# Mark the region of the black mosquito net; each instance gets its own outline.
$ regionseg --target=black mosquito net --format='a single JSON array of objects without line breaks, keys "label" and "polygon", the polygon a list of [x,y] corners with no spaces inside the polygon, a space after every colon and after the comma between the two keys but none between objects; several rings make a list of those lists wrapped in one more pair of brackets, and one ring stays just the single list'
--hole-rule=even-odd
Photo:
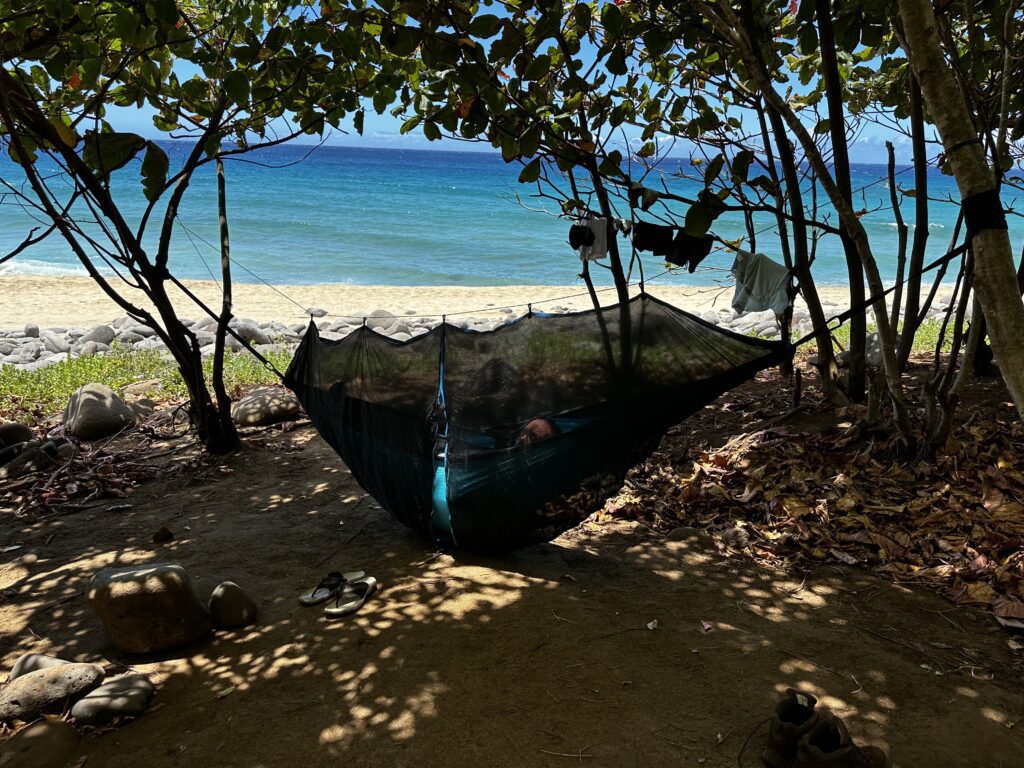
[{"label": "black mosquito net", "polygon": [[296,392],[318,430],[342,457],[359,483],[399,520],[443,545],[489,550],[511,548],[550,539],[581,521],[620,488],[626,471],[656,448],[664,432],[726,391],[790,355],[787,344],[745,337],[719,328],[646,294],[621,305],[567,315],[530,315],[486,333],[445,325],[401,343],[365,327],[336,342],[322,339],[312,323],[286,375],[285,383]]}]

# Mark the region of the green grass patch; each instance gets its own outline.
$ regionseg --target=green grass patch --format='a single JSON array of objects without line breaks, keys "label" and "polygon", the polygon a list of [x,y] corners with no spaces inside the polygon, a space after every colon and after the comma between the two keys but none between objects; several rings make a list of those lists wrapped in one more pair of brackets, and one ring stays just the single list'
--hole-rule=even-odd
[{"label": "green grass patch", "polygon": [[[0,365],[0,413],[8,417],[33,414],[48,415],[62,411],[71,395],[80,387],[88,383],[103,383],[117,391],[134,382],[157,379],[161,382],[163,390],[172,397],[186,397],[186,388],[175,364],[158,350],[133,351],[115,348],[110,354],[68,359],[36,371],[19,370],[10,365]],[[229,392],[235,394],[243,388],[279,382],[277,376],[249,353],[228,351],[225,358],[225,383]],[[291,352],[273,352],[266,356],[283,372],[291,360]],[[211,358],[203,362],[208,383],[213,364]]]},{"label": "green grass patch", "polygon": [[[912,347],[912,353],[933,353],[940,335],[942,323],[939,319],[931,318],[925,320],[917,330]],[[844,349],[849,349],[850,331],[849,321],[847,321],[832,333],[833,338]],[[942,344],[942,351],[947,352],[951,350],[951,328],[947,328],[947,332]],[[872,323],[867,326],[868,334],[877,331],[877,326]],[[902,332],[902,322],[899,328]]]}]

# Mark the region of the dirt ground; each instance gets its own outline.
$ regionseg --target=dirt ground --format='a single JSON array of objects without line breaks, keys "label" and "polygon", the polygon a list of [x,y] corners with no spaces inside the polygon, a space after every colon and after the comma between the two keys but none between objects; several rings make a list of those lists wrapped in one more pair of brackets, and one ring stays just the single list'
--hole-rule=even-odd
[{"label": "dirt ground", "polygon": [[[674,541],[633,522],[587,523],[555,541],[501,557],[436,554],[377,507],[311,427],[305,426],[230,458],[204,475],[174,475],[146,483],[129,498],[130,510],[102,507],[31,522],[0,510],[0,546],[22,545],[0,561],[2,668],[30,650],[146,672],[159,686],[152,709],[133,723],[84,737],[79,756],[87,767],[152,766],[570,766],[756,766],[772,704],[789,685],[808,689],[847,720],[855,739],[887,748],[897,766],[1024,766],[1024,694],[1019,663],[1007,649],[1007,635],[986,615],[848,567],[822,567],[807,574],[772,571],[721,553],[698,531]],[[182,563],[204,597],[223,579],[235,580],[258,599],[259,624],[153,660],[127,657],[114,650],[83,596],[89,577],[101,567],[163,561]],[[377,576],[384,588],[357,616],[334,622],[294,599],[328,570],[360,569]],[[172,542],[155,546],[151,535],[163,525],[175,533]],[[28,567],[10,564],[26,551],[40,558]]]}]

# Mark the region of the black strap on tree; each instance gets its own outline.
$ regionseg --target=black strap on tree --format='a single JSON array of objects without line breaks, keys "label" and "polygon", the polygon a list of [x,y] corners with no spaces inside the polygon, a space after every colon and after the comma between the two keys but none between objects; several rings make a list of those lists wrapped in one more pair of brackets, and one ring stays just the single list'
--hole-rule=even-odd
[{"label": "black strap on tree", "polygon": [[985,230],[1007,230],[1008,226],[998,191],[994,188],[962,199],[962,208],[967,230],[967,242],[970,243],[976,235]]},{"label": "black strap on tree", "polygon": [[[918,277],[948,262],[954,258],[961,255],[968,250],[970,241],[952,250],[919,270],[916,274],[908,275],[903,279],[881,293],[873,295],[847,310],[826,320],[825,330],[831,333],[856,314],[864,311],[895,290],[913,277]],[[800,346],[815,338],[823,330],[819,328],[812,331],[791,344],[792,349]],[[1000,207],[999,212],[1003,214]]]}]

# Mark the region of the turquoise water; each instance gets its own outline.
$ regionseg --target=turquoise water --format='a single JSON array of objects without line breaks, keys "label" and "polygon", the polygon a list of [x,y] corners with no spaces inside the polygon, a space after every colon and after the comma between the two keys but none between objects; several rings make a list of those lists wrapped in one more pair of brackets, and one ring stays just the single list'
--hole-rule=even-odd
[{"label": "turquoise water", "polygon": [[[508,166],[492,153],[357,148],[284,146],[256,154],[260,164],[232,160],[227,166],[230,223],[236,280],[255,281],[246,269],[270,282],[282,284],[334,283],[432,285],[574,284],[580,263],[566,242],[568,223],[548,213],[525,209],[513,198],[518,191],[528,207],[556,210],[555,203],[527,197],[532,188],[517,184],[519,165]],[[217,268],[217,252],[201,240],[217,243],[215,179],[210,165],[193,181],[181,210],[181,220],[196,236],[176,227],[170,267],[179,277],[208,279]],[[857,165],[852,168],[858,207],[869,210],[863,219],[885,279],[895,275],[896,230],[882,165]],[[0,274],[85,274],[61,239],[55,235],[1,266]],[[35,221],[9,194],[0,200],[0,253],[15,248]],[[813,271],[821,284],[844,284],[846,272],[839,238],[829,235],[819,242]],[[957,205],[932,202],[928,252],[931,259],[944,253],[955,224]],[[131,220],[138,221],[144,203],[136,163],[115,174],[115,190]],[[696,274],[669,275],[660,281],[704,285],[727,278],[732,257],[724,251],[712,253]],[[758,214],[758,249],[782,260],[772,217]],[[745,232],[740,214],[727,214],[717,221],[713,231],[729,240]],[[953,179],[932,170],[930,196],[959,198]],[[0,164],[0,177],[18,185],[20,170],[5,158]],[[643,265],[648,276],[664,270],[661,259],[646,254]],[[696,194],[695,182],[671,182],[683,193]],[[901,167],[898,185],[911,187],[913,175]],[[1010,229],[1015,249],[1019,249],[1024,233],[1019,227]],[[186,147],[168,144],[173,166]],[[913,200],[905,200],[904,215],[911,220]],[[597,281],[608,282],[606,270],[595,270]]]}]

